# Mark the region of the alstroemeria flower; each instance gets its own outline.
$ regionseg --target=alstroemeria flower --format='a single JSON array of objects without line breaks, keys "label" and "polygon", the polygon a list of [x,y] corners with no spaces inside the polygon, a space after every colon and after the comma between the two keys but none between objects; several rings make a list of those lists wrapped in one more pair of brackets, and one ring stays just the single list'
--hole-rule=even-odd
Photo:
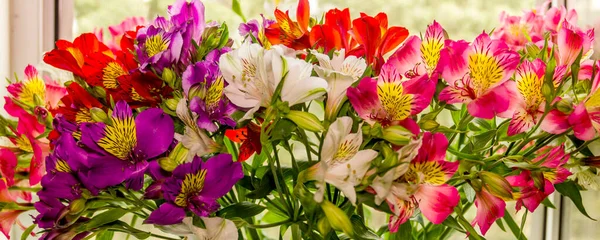
[{"label": "alstroemeria flower", "polygon": [[590,56],[593,51],[594,35],[594,29],[590,29],[585,32],[577,27],[566,21],[562,23],[562,27],[558,32],[556,46],[556,52],[557,66],[561,66],[566,65],[569,69],[581,52],[582,55],[582,60]]},{"label": "alstroemeria flower", "polygon": [[346,97],[346,90],[356,81],[362,76],[367,66],[364,59],[353,56],[346,56],[344,48],[342,50],[334,52],[331,59],[326,55],[313,50],[311,52],[319,60],[319,65],[314,67],[316,73],[320,77],[326,80],[329,86],[325,108],[325,115],[326,119],[330,119],[334,118]]},{"label": "alstroemeria flower", "polygon": [[191,162],[195,156],[201,157],[208,154],[218,152],[219,148],[219,145],[211,139],[208,136],[203,130],[199,128],[198,123],[198,116],[196,113],[190,112],[186,99],[182,98],[178,104],[176,109],[176,113],[179,119],[183,122],[185,126],[184,133],[180,138],[176,138],[181,142],[185,148],[189,150],[188,153],[187,161]]},{"label": "alstroemeria flower", "polygon": [[351,133],[353,122],[350,117],[345,116],[339,118],[331,124],[325,137],[321,154],[321,161],[311,167],[308,171],[308,179],[317,181],[316,185],[318,189],[314,197],[317,202],[322,202],[325,189],[325,183],[330,184],[341,190],[352,204],[356,204],[356,193],[355,186],[359,185],[370,167],[371,161],[379,154],[371,149],[360,150],[363,139],[361,127],[359,126],[357,133]]},{"label": "alstroemeria flower", "polygon": [[215,50],[208,54],[205,61],[201,61],[187,67],[182,76],[182,84],[184,92],[190,100],[190,109],[198,115],[197,122],[199,127],[208,131],[213,132],[217,131],[218,127],[214,122],[231,127],[235,127],[236,123],[231,116],[236,109],[234,105],[230,103],[223,92],[226,84],[219,70],[218,62],[220,55],[228,50]]},{"label": "alstroemeria flower", "polygon": [[261,107],[270,107],[276,87],[283,81],[280,97],[283,102],[287,102],[291,106],[317,99],[326,93],[327,83],[324,79],[311,76],[313,68],[312,64],[285,54],[286,48],[280,45],[274,46],[268,50],[263,48],[258,44],[251,44],[246,41],[240,48],[222,55],[219,61],[219,66],[225,80],[228,84],[223,91],[229,100],[238,107],[250,109],[245,114],[244,119],[249,119]]},{"label": "alstroemeria flower", "polygon": [[[4,210],[0,209],[0,232],[3,233],[6,238],[10,239],[10,231],[15,222],[18,222],[18,218],[21,213],[26,212],[23,210],[12,210],[8,209]],[[0,178],[0,203],[7,203],[16,202],[17,200],[16,196],[8,190],[8,186],[4,178]]]},{"label": "alstroemeria flower", "polygon": [[532,62],[526,60],[518,67],[515,80],[519,98],[517,106],[510,122],[507,134],[510,136],[527,131],[537,124],[544,112],[545,104],[545,99],[542,93],[542,89],[546,67],[545,63],[539,59],[536,59]]},{"label": "alstroemeria flower", "polygon": [[308,33],[308,27],[310,19],[310,8],[308,0],[299,0],[297,8],[297,22],[294,22],[290,17],[287,10],[285,13],[278,9],[275,9],[274,13],[276,20],[276,22],[265,27],[265,34],[270,43],[274,45],[281,44],[297,50],[309,48],[311,47],[307,33]]},{"label": "alstroemeria flower", "polygon": [[80,198],[84,187],[80,180],[81,170],[85,169],[85,165],[87,164],[87,153],[78,146],[72,135],[63,133],[55,143],[55,147],[53,153],[46,158],[46,164],[47,172],[41,180],[41,184],[43,188],[38,194],[42,194],[50,198],[74,200]]},{"label": "alstroemeria flower", "polygon": [[543,24],[545,31],[549,31],[554,34],[560,31],[560,28],[564,25],[561,25],[565,22],[576,23],[578,19],[578,15],[575,9],[566,10],[565,6],[558,6],[560,7],[553,6],[545,12],[541,11],[539,12],[543,14],[544,22]]},{"label": "alstroemeria flower", "polygon": [[386,200],[394,214],[390,217],[389,228],[391,232],[396,232],[401,224],[407,221],[417,207],[419,208],[425,217],[434,224],[440,224],[452,213],[455,206],[459,203],[460,197],[456,188],[446,183],[454,174],[458,167],[458,162],[449,162],[445,160],[446,151],[448,146],[448,141],[444,135],[440,133],[433,134],[429,132],[425,132],[422,138],[422,144],[419,149],[417,155],[412,159],[406,172],[394,182],[393,182]]},{"label": "alstroemeria flower", "polygon": [[481,33],[471,45],[467,46],[467,42],[461,41],[456,42],[446,41],[446,48],[442,50],[442,57],[439,64],[444,66],[442,74],[448,85],[440,94],[439,99],[448,103],[465,103],[470,114],[476,117],[490,119],[497,115],[512,114],[510,107],[513,102],[515,93],[511,91],[513,82],[508,80],[512,76],[520,60],[519,54],[510,50],[506,44],[499,40],[491,40],[487,33]]},{"label": "alstroemeria flower", "polygon": [[213,240],[238,239],[238,230],[235,224],[230,220],[217,217],[200,217],[206,228],[201,228],[194,225],[191,217],[186,217],[178,224],[163,226],[158,226],[158,228],[167,233],[174,234],[178,236],[187,236],[192,239]]},{"label": "alstroemeria flower", "polygon": [[416,134],[420,131],[415,121],[410,116],[419,113],[429,105],[433,93],[427,92],[436,90],[427,87],[427,82],[423,82],[420,78],[405,80],[403,77],[391,64],[386,64],[381,70],[379,77],[375,79],[369,77],[363,78],[356,87],[352,87],[347,90],[347,95],[350,102],[360,117],[368,123],[372,125],[377,122],[384,126],[397,125],[401,125]]},{"label": "alstroemeria flower", "polygon": [[30,106],[36,106],[36,97],[40,101],[41,107],[49,109],[56,108],[61,98],[66,94],[66,90],[57,82],[50,79],[43,80],[39,75],[37,70],[33,65],[29,65],[24,69],[25,77],[25,81],[20,81],[11,84],[7,87],[7,91],[17,100]]},{"label": "alstroemeria flower", "polygon": [[67,90],[68,94],[61,99],[63,105],[53,111],[53,114],[60,114],[66,119],[71,122],[77,123],[90,122],[94,122],[91,116],[90,109],[95,107],[96,108],[103,108],[103,105],[94,97],[82,87],[77,83],[73,82],[67,86]]},{"label": "alstroemeria flower", "polygon": [[115,25],[107,26],[110,34],[110,39],[104,39],[103,30],[102,28],[96,29],[95,28],[94,33],[98,39],[99,39],[111,49],[115,52],[122,50],[121,45],[120,47],[121,40],[123,36],[126,32],[136,30],[136,27],[146,24],[146,21],[144,17],[127,17],[120,23]]},{"label": "alstroemeria flower", "polygon": [[482,235],[485,235],[489,229],[492,224],[498,219],[504,216],[505,212],[506,205],[505,201],[500,198],[495,196],[489,192],[483,187],[480,191],[476,192],[475,203],[476,208],[477,206],[477,213],[475,219],[470,223],[474,226],[478,224]]},{"label": "alstroemeria flower", "polygon": [[65,218],[69,211],[68,206],[66,206],[58,199],[54,197],[47,197],[43,194],[39,194],[39,202],[34,203],[34,206],[38,214],[35,217],[34,223],[38,225],[41,228],[54,228],[57,226],[63,226],[69,224]]},{"label": "alstroemeria flower", "polygon": [[88,150],[88,170],[85,177],[91,181],[91,185],[100,189],[126,182],[127,187],[134,189],[141,189],[143,182],[144,172],[148,164],[148,160],[156,158],[167,151],[173,140],[174,134],[174,125],[171,117],[158,108],[150,108],[143,111],[134,117],[131,108],[123,101],[118,101],[115,107],[109,124],[101,123],[82,123],[81,128],[81,142]]},{"label": "alstroemeria flower", "polygon": [[137,39],[138,44],[136,50],[137,55],[140,63],[140,69],[146,69],[150,66],[154,67],[159,73],[166,67],[170,67],[180,59],[183,42],[181,32],[178,31],[168,32],[161,28],[151,25],[149,26],[138,30]]},{"label": "alstroemeria flower", "polygon": [[166,179],[162,187],[164,197],[166,202],[161,204],[159,208],[151,213],[144,223],[148,224],[167,225],[181,223],[186,215],[186,209],[201,217],[206,217],[217,210],[219,207],[217,200],[229,192],[236,182],[243,177],[242,166],[240,162],[233,162],[230,154],[220,154],[210,158],[206,162],[197,156],[191,163],[185,163],[176,167],[171,177]]},{"label": "alstroemeria flower", "polygon": [[251,157],[254,154],[261,154],[262,149],[262,145],[260,141],[261,126],[258,125],[250,121],[246,126],[236,129],[228,129],[224,132],[226,137],[233,142],[240,144],[239,151],[238,161],[244,161]]},{"label": "alstroemeria flower", "polygon": [[562,166],[568,161],[569,156],[565,151],[565,145],[561,145],[557,147],[550,147],[548,146],[539,150],[541,154],[531,161],[535,164],[548,169],[542,170],[542,184],[541,189],[537,187],[533,178],[531,171],[523,170],[518,176],[508,176],[506,179],[511,185],[520,189],[520,193],[517,202],[516,209],[519,210],[523,205],[531,212],[535,211],[535,210],[544,199],[554,192],[554,184],[558,184],[564,182],[571,174],[571,172]]},{"label": "alstroemeria flower", "polygon": [[341,10],[335,9],[328,10],[325,14],[325,23],[320,25],[318,24],[312,27],[309,37],[310,43],[315,49],[322,48],[324,52],[328,52],[334,49],[339,50],[344,49],[348,51],[355,48],[358,44],[352,37],[350,31],[352,28],[349,9],[347,8]]},{"label": "alstroemeria flower", "polygon": [[82,70],[86,58],[93,53],[102,53],[108,56],[113,56],[112,52],[108,47],[98,40],[98,38],[92,33],[84,33],[76,38],[72,43],[65,40],[58,40],[56,43],[57,48],[49,52],[44,55],[44,62],[54,67],[71,72],[77,76],[83,77],[85,76]]},{"label": "alstroemeria flower", "polygon": [[351,33],[353,39],[360,45],[348,51],[348,55],[364,56],[368,64],[373,66],[374,70],[377,74],[385,62],[383,55],[393,50],[399,45],[408,37],[409,33],[407,29],[403,27],[397,26],[388,27],[388,21],[386,13],[380,13],[373,17],[369,16],[362,12],[360,17],[352,21],[352,28]]},{"label": "alstroemeria flower", "polygon": [[523,49],[527,43],[534,43],[543,40],[543,17],[537,14],[533,11],[525,12],[524,16],[512,16],[504,12],[501,13],[500,18],[500,26],[493,31],[492,38],[500,40],[504,42],[513,50],[517,51]]}]

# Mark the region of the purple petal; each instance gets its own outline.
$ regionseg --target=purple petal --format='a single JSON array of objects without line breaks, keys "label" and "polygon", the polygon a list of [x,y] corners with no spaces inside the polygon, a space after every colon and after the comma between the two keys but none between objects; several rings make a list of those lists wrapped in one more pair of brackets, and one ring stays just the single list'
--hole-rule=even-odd
[{"label": "purple petal", "polygon": [[122,101],[118,101],[115,105],[113,113],[113,117],[120,119],[125,119],[129,117],[132,117],[132,111],[128,104],[125,101],[121,100]]},{"label": "purple petal", "polygon": [[142,161],[135,162],[137,163],[131,167],[132,172],[126,180],[126,187],[135,191],[138,191],[142,189],[144,181],[144,174],[148,165],[148,163],[146,160],[142,160]]},{"label": "purple petal", "polygon": [[44,189],[39,193],[42,193],[48,197],[60,199],[64,199],[73,200],[77,199],[81,197],[81,191],[79,187],[79,181],[71,173],[61,172],[57,172],[54,174],[47,174],[42,178],[41,183]]},{"label": "purple petal", "polygon": [[204,188],[200,194],[205,197],[217,199],[228,193],[238,180],[244,177],[241,162],[233,162],[231,155],[227,154],[219,154],[207,160],[203,167],[207,172],[204,184]]},{"label": "purple petal", "polygon": [[205,197],[200,195],[198,195],[191,198],[189,203],[188,208],[197,215],[202,217],[206,217],[210,215],[212,213],[216,211],[217,211],[220,206],[217,202],[216,199],[210,198]]},{"label": "purple petal", "polygon": [[146,224],[169,225],[180,223],[184,218],[186,216],[184,208],[180,208],[170,203],[163,203],[158,209],[152,212],[148,218],[143,222]]},{"label": "purple petal", "polygon": [[135,118],[137,138],[137,145],[134,151],[137,154],[143,153],[145,155],[144,159],[150,159],[158,156],[168,150],[169,146],[170,146],[174,136],[174,126],[173,121],[170,116],[166,114],[159,108],[151,108],[144,111]]},{"label": "purple petal", "polygon": [[104,157],[92,157],[88,158],[90,168],[80,174],[81,181],[86,185],[86,188],[92,188],[103,189],[107,187],[117,185],[121,183],[132,174],[132,167],[130,163],[112,156],[108,156]]}]

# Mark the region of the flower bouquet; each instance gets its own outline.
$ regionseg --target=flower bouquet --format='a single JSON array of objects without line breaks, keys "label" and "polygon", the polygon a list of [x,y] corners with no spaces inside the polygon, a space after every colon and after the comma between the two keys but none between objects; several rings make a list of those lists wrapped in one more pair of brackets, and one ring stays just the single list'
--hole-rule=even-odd
[{"label": "flower bouquet", "polygon": [[[110,29],[112,39],[103,41],[102,32],[81,34],[72,41],[58,40],[55,49],[44,55],[44,62],[73,76],[61,84],[28,65],[23,78],[10,80],[4,108],[11,118],[1,117],[1,135],[10,140],[0,149],[0,229],[8,238],[12,224],[24,228],[23,239],[30,234],[45,239],[106,239],[126,237],[168,239],[260,239],[264,238],[319,239],[446,239],[452,234],[464,234],[470,239],[482,239],[493,223],[521,238],[522,230],[509,213],[517,211],[532,212],[542,205],[551,206],[550,194],[566,195],[587,216],[579,191],[597,186],[599,161],[587,146],[599,138],[600,122],[599,64],[589,59],[595,33],[576,26],[576,12],[546,5],[520,16],[501,15],[501,25],[492,33],[483,32],[472,41],[454,39],[434,20],[421,35],[410,35],[404,27],[388,26],[386,13],[351,18],[349,9],[333,9],[316,18],[310,17],[308,0],[299,0],[295,18],[276,8],[273,19],[252,20],[238,26],[243,40],[235,43],[226,23],[204,20],[204,5],[198,0],[177,0],[168,10],[168,17],[159,17],[149,22],[135,18]],[[17,218],[29,210],[35,224],[25,227]],[[386,218],[388,224],[377,224],[370,215]],[[516,209],[506,209],[509,201],[516,201]],[[476,208],[475,218],[464,214]]]}]

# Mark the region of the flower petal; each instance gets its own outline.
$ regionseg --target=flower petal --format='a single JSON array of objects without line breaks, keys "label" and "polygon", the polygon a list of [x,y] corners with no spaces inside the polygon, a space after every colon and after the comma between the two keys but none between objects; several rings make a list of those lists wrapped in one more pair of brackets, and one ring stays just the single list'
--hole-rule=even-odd
[{"label": "flower petal", "polygon": [[174,134],[174,125],[171,117],[158,108],[150,108],[140,113],[135,119],[136,129],[136,136],[138,142],[134,151],[144,153],[147,159],[153,158],[165,152],[172,143]]},{"label": "flower petal", "polygon": [[167,202],[162,204],[159,208],[152,212],[148,218],[143,222],[146,224],[169,225],[180,223],[182,222],[186,215],[185,210]]}]

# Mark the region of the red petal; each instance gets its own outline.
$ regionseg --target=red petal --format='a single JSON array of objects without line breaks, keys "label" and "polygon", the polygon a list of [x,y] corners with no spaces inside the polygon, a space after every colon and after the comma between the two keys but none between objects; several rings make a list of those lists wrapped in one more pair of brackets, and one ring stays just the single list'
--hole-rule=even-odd
[{"label": "red petal", "polygon": [[71,53],[65,50],[54,49],[53,51],[47,52],[44,56],[43,61],[48,64],[54,67],[71,72],[75,75],[79,76],[83,76],[83,73],[76,59],[72,55]]},{"label": "red petal", "polygon": [[307,32],[308,27],[310,19],[310,8],[309,1],[307,0],[300,0],[298,4],[297,11],[297,18],[298,24],[302,32]]},{"label": "red petal", "polygon": [[366,61],[370,64],[374,62],[375,56],[377,52],[377,49],[380,44],[381,40],[381,30],[379,25],[379,21],[372,17],[364,16],[353,20],[353,26],[352,33],[355,40],[364,48]]},{"label": "red petal", "polygon": [[402,27],[394,26],[387,30],[387,31],[383,37],[383,40],[381,44],[379,54],[382,55],[393,50],[397,47],[408,37],[409,33],[409,32],[406,28]]},{"label": "red petal", "polygon": [[237,143],[241,143],[247,139],[248,131],[246,127],[242,127],[244,128],[236,129],[227,129],[225,132],[225,136],[232,141]]},{"label": "red petal", "polygon": [[339,50],[342,46],[342,40],[339,32],[330,25],[317,25],[312,28],[310,35],[310,45],[317,48],[322,46],[325,50],[326,53],[333,49]]}]

